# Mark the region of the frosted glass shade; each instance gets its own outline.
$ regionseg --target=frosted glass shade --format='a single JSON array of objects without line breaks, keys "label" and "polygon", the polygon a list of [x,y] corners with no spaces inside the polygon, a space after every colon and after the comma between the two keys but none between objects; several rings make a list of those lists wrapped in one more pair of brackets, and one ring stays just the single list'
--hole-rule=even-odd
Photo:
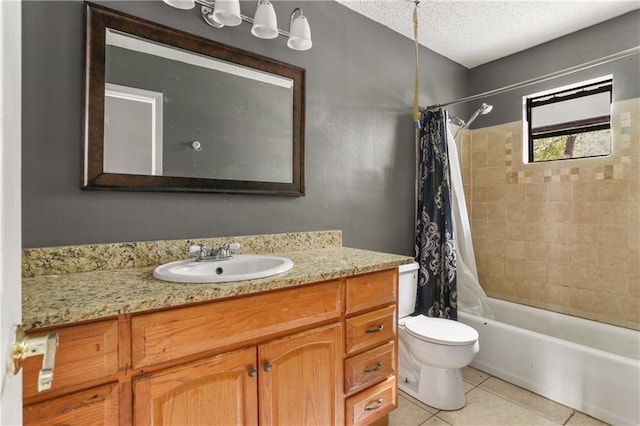
[{"label": "frosted glass shade", "polygon": [[[312,45],[310,27],[306,18],[300,9],[296,9],[292,14],[290,25],[290,35],[287,44],[290,49],[301,51],[310,49]],[[299,15],[294,17],[295,11],[299,11]]]},{"label": "frosted glass shade", "polygon": [[215,20],[221,23],[226,26],[236,26],[241,24],[242,20],[240,10],[239,0],[216,0],[214,6],[214,10],[213,15]]},{"label": "frosted glass shade", "polygon": [[175,8],[180,9],[186,10],[191,9],[195,7],[195,1],[193,0],[163,0],[166,4]]},{"label": "frosted glass shade", "polygon": [[277,20],[273,5],[267,0],[260,0],[258,3],[251,32],[256,37],[264,39],[272,39],[278,36]]}]

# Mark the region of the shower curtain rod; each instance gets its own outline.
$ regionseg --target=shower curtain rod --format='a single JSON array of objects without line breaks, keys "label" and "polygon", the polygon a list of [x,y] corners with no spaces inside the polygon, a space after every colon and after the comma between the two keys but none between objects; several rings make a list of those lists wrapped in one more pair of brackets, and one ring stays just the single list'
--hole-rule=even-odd
[{"label": "shower curtain rod", "polygon": [[519,82],[478,94],[443,103],[431,105],[420,109],[421,112],[428,110],[436,109],[444,106],[453,105],[466,102],[484,98],[485,97],[503,93],[513,90],[553,79],[591,68],[593,67],[640,53],[640,45],[632,48],[622,51],[594,60],[541,76]]}]

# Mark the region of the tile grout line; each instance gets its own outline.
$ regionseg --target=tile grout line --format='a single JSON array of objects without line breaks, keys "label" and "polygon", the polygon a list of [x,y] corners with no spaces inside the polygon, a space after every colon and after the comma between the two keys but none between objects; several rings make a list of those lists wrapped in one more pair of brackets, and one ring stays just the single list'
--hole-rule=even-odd
[{"label": "tile grout line", "polygon": [[429,421],[435,417],[441,422],[447,425],[453,426],[455,426],[448,422],[447,422],[435,414],[423,422],[416,426],[426,426]]},{"label": "tile grout line", "polygon": [[[535,414],[543,417],[554,422],[557,422],[557,420],[552,418],[546,414],[532,409],[528,406],[522,404],[516,401],[507,398],[489,389],[478,385],[482,390],[487,392],[501,399]],[[570,416],[562,423],[557,423],[559,424],[564,425],[572,418],[576,411],[571,408],[558,403],[555,403],[572,410]],[[537,394],[531,391],[531,393],[536,396],[548,400],[552,402],[556,402]]]},{"label": "tile grout line", "polygon": [[[564,421],[558,422],[559,418],[554,418],[543,411],[538,411],[531,406],[515,400],[509,399],[508,396],[504,396],[491,389],[481,386],[494,376],[478,370],[486,376],[475,384],[467,380],[463,379],[464,383],[471,387],[465,392],[465,396],[477,388],[494,396],[512,405],[535,415],[541,416],[559,426],[567,426],[579,411],[565,405],[558,403],[543,396],[527,390],[516,385],[512,385],[530,393],[533,396],[556,404],[571,411]],[[425,426],[436,417],[438,421],[447,425],[456,426],[440,418],[439,414],[443,411],[418,401],[409,395],[401,393],[400,396],[413,405],[429,414],[429,418],[414,426]],[[435,410],[434,414],[429,410]],[[426,410],[422,405],[429,408]]]},{"label": "tile grout line", "polygon": [[572,418],[573,418],[576,412],[577,411],[572,411],[571,415],[568,418],[563,424],[563,425],[567,425]]},{"label": "tile grout line", "polygon": [[[407,401],[421,410],[425,412],[430,415],[424,422],[420,423],[415,426],[419,426],[423,424],[438,414],[441,410],[438,410],[433,407],[430,407],[437,411],[435,412],[437,413],[432,413],[429,411],[425,409],[420,405],[415,402],[414,403],[413,397],[409,398],[402,396],[402,394],[399,394],[399,397],[402,397]],[[409,397],[411,395],[405,394]],[[427,404],[421,403],[425,405]]]}]

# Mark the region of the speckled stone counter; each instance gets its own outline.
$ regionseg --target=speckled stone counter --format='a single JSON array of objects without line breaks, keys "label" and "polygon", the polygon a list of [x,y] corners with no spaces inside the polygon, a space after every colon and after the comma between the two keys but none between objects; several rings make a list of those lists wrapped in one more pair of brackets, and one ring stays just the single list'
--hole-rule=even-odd
[{"label": "speckled stone counter", "polygon": [[[212,284],[184,284],[161,281],[153,278],[152,273],[155,265],[96,270],[58,274],[31,276],[23,279],[23,324],[26,329],[64,324],[181,305],[289,287],[391,268],[411,262],[412,257],[342,247],[335,243],[335,238],[341,245],[341,233],[336,236],[321,235],[332,242],[325,247],[321,244],[314,244],[294,246],[303,250],[251,250],[251,252],[272,253],[287,256],[294,261],[294,268],[283,275],[257,280]],[[287,244],[282,244],[276,248],[293,247]],[[159,263],[174,260],[169,259]]]},{"label": "speckled stone counter", "polygon": [[279,253],[312,249],[342,246],[342,231],[323,231],[241,236],[196,238],[187,240],[171,240],[71,246],[23,249],[22,272],[23,278],[45,275],[53,275],[158,265],[177,260],[185,259],[188,246],[203,243],[212,248],[234,241],[240,243],[244,254],[267,253]]}]

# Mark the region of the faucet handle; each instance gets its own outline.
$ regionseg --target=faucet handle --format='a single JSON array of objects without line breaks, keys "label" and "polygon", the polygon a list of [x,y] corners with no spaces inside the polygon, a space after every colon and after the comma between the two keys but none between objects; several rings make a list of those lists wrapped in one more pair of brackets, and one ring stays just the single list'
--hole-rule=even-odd
[{"label": "faucet handle", "polygon": [[198,244],[194,245],[190,245],[187,251],[190,257],[192,254],[196,254],[196,257],[199,257],[206,256],[207,248],[208,247],[204,244]]},{"label": "faucet handle", "polygon": [[226,243],[221,246],[216,252],[220,257],[221,258],[226,258],[230,257],[235,254],[238,254],[238,252],[240,248],[240,244],[236,242],[231,242],[233,243]]},{"label": "faucet handle", "polygon": [[202,250],[202,246],[200,245],[190,245],[188,248],[188,252],[189,254],[198,253]]}]

